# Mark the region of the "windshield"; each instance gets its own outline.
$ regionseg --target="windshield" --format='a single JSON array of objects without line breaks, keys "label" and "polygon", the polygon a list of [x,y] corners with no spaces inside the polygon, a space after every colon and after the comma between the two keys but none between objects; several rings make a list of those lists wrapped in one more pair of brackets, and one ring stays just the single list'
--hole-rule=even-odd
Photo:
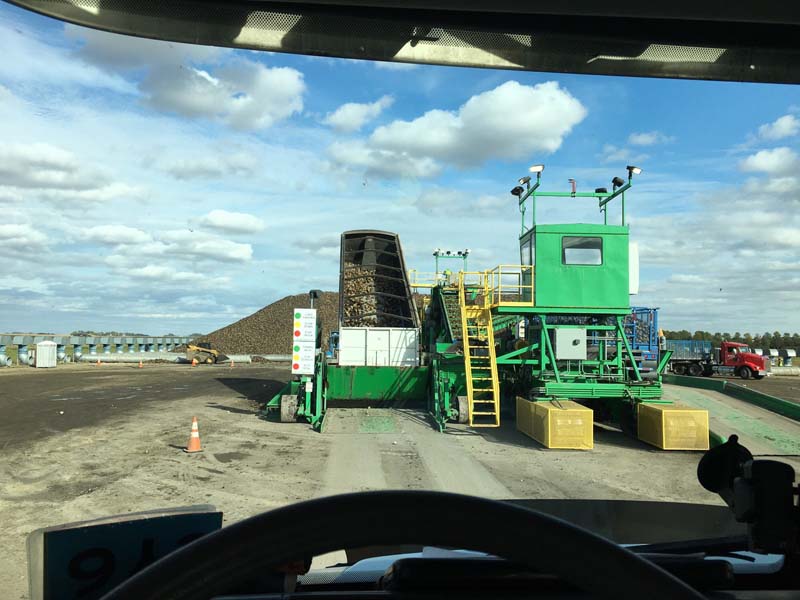
[{"label": "windshield", "polygon": [[[550,74],[374,62],[233,50],[125,37],[55,21],[4,3],[0,6],[0,390],[0,438],[3,447],[0,527],[10,550],[0,556],[0,584],[11,597],[25,597],[25,536],[39,527],[148,510],[211,504],[224,513],[224,524],[307,498],[374,489],[429,489],[505,499],[666,501],[721,505],[723,500],[698,485],[695,472],[700,453],[736,431],[755,454],[798,455],[798,423],[724,395],[723,379],[793,402],[800,401],[789,351],[800,347],[796,291],[800,270],[799,108],[792,86]],[[725,339],[779,352],[769,372],[731,366],[708,353]]]}]

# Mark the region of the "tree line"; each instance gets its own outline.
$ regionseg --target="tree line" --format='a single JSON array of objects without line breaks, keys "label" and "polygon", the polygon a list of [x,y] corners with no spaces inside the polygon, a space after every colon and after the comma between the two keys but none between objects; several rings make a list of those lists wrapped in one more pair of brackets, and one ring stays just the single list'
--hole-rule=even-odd
[{"label": "tree line", "polygon": [[668,340],[686,340],[711,341],[716,348],[722,341],[730,341],[744,343],[752,348],[771,349],[782,349],[787,348],[800,349],[800,333],[782,333],[778,331],[772,333],[754,334],[736,332],[732,334],[728,332],[721,333],[717,332],[697,331],[693,333],[687,330],[664,330],[664,334]]}]

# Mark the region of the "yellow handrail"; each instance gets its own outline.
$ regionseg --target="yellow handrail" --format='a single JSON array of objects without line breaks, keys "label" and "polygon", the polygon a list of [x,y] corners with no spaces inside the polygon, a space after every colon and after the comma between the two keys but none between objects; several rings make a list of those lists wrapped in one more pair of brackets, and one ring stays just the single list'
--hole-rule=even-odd
[{"label": "yellow handrail", "polygon": [[410,269],[408,272],[409,283],[412,288],[432,288],[438,285],[448,283],[448,279],[446,273],[420,272],[415,269]]},{"label": "yellow handrail", "polygon": [[491,308],[499,306],[535,306],[533,267],[529,265],[499,265],[493,269],[485,271],[479,271],[459,272],[459,286],[467,288],[477,296],[473,301],[468,301],[468,304],[485,308]]}]

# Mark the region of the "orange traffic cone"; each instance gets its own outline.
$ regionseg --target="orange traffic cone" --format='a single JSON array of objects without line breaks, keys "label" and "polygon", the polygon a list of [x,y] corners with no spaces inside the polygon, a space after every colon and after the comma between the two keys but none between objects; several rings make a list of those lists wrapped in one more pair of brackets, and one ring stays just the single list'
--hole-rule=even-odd
[{"label": "orange traffic cone", "polygon": [[231,358],[230,367],[232,370],[234,367],[234,362]]},{"label": "orange traffic cone", "polygon": [[192,421],[191,432],[189,440],[187,447],[184,451],[187,453],[196,453],[202,451],[197,418],[193,417]]},{"label": "orange traffic cone", "polygon": [[198,364],[198,360],[197,362],[196,358],[193,358],[191,363],[193,367],[196,367]]},{"label": "orange traffic cone", "polygon": [[100,366],[101,364],[101,362],[99,358],[96,363],[96,366]]},{"label": "orange traffic cone", "polygon": [[143,368],[143,363],[141,359],[138,364],[138,368]]}]

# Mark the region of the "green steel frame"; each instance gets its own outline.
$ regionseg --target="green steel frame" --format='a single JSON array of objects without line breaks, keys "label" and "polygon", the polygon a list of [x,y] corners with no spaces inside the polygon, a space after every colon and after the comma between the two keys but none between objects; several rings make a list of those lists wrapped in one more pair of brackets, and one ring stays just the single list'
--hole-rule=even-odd
[{"label": "green steel frame", "polygon": [[[534,287],[535,295],[543,287],[557,290],[585,283],[594,291],[593,306],[580,295],[570,305],[570,296],[558,293],[543,296],[552,300],[549,306],[538,305],[538,299],[529,306],[498,306],[492,309],[492,324],[497,333],[523,320],[527,323],[525,345],[521,348],[515,336],[504,336],[497,354],[501,390],[508,401],[520,392],[532,400],[567,398],[604,403],[616,420],[630,422],[633,406],[639,402],[662,402],[661,377],[668,360],[661,359],[654,376],[644,378],[626,335],[623,319],[630,311],[627,295],[627,226],[625,222],[624,194],[632,185],[631,176],[611,193],[539,192],[541,173],[537,173],[536,182],[518,197],[522,219],[520,241],[539,235],[543,236],[536,248],[546,247],[533,270],[539,274]],[[445,299],[448,290],[441,283],[431,289],[431,316],[423,325],[423,334],[430,366],[410,368],[376,367],[353,367],[329,365],[323,353],[319,352],[315,374],[287,384],[267,405],[268,410],[278,408],[282,394],[296,394],[298,398],[298,417],[305,419],[317,430],[322,430],[329,401],[366,401],[375,402],[421,400],[427,397],[427,408],[437,429],[444,430],[448,423],[459,418],[459,397],[466,394],[465,358],[454,345],[458,336]],[[604,217],[604,225],[536,225],[536,196],[595,198]],[[570,283],[560,260],[561,244],[544,238],[562,235],[600,236],[604,238],[602,268],[586,272]],[[556,329],[583,328],[597,356],[584,360],[558,360],[552,342]],[[621,225],[608,225],[607,206],[617,196],[622,202]],[[586,317],[586,324],[564,323],[563,316]],[[526,204],[529,200],[532,207],[531,227],[525,224]]]}]

